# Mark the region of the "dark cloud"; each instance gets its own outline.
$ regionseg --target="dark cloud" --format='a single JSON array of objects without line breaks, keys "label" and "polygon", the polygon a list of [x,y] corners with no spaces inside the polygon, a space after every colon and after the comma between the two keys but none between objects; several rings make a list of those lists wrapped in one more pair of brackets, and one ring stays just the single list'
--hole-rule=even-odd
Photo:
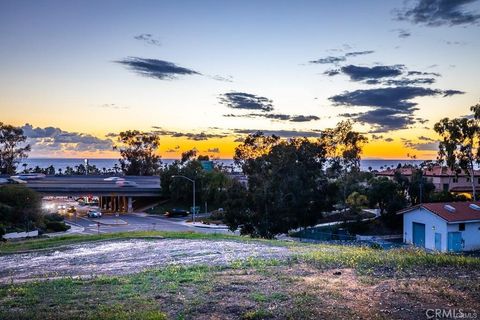
[{"label": "dark cloud", "polygon": [[148,59],[136,57],[128,57],[128,58],[121,60],[115,62],[123,65],[140,75],[157,79],[164,80],[174,79],[181,75],[200,75],[202,74],[191,69],[186,68],[178,66],[173,63],[161,60],[153,59]]},{"label": "dark cloud", "polygon": [[408,71],[407,75],[410,76],[429,76],[440,77],[441,75],[439,73],[431,72],[412,71],[411,71]]},{"label": "dark cloud", "polygon": [[156,126],[152,126],[153,130],[151,132],[161,136],[169,136],[175,138],[179,138],[184,137],[190,140],[199,141],[207,140],[215,138],[224,138],[228,136],[226,134],[214,133],[208,133],[202,132],[198,133],[186,132],[173,131],[164,129],[161,127]]},{"label": "dark cloud", "polygon": [[444,98],[445,97],[446,97],[459,94],[464,94],[465,92],[457,90],[447,90],[443,91]]},{"label": "dark cloud", "polygon": [[298,122],[307,122],[311,121],[320,120],[320,118],[316,116],[312,115],[289,115],[285,114],[263,113],[251,113],[249,114],[238,115],[232,114],[226,114],[223,116],[228,117],[235,117],[254,118],[258,118],[258,117],[270,119],[275,120],[285,121]]},{"label": "dark cloud", "polygon": [[368,67],[364,67],[352,65],[348,65],[341,68],[341,72],[349,76],[351,80],[356,81],[360,81],[368,79],[377,79],[389,77],[393,77],[401,75],[403,71],[404,67],[403,65],[381,66]]},{"label": "dark cloud", "polygon": [[439,144],[437,141],[422,143],[415,143],[410,140],[406,139],[403,139],[403,142],[406,147],[409,148],[417,150],[430,151],[437,151],[439,146]]},{"label": "dark cloud", "polygon": [[320,120],[320,118],[316,116],[312,115],[306,115],[308,116],[302,115],[298,115],[296,116],[292,116],[290,120],[290,121],[295,122],[306,122],[311,121]]},{"label": "dark cloud", "polygon": [[240,92],[229,92],[219,96],[220,103],[230,108],[238,109],[257,110],[268,112],[273,110],[273,101],[265,97],[259,96],[252,94]]},{"label": "dark cloud", "polygon": [[381,135],[372,134],[371,137],[372,140],[378,140],[383,139],[383,136]]},{"label": "dark cloud", "polygon": [[142,34],[141,34],[134,36],[134,39],[145,42],[147,44],[151,45],[160,46],[161,44],[159,40],[155,39],[153,35],[148,33],[144,33]]},{"label": "dark cloud", "polygon": [[365,107],[371,107],[371,110],[361,113],[344,113],[339,116],[347,117],[363,123],[370,124],[374,129],[371,131],[376,133],[408,128],[408,126],[415,124],[418,120],[413,115],[414,111],[419,110],[416,107],[417,103],[410,101],[417,97],[445,95],[445,92],[454,91],[450,90],[442,91],[442,90],[419,87],[407,87],[394,87],[367,89],[352,91],[333,96],[329,98],[335,105],[342,106]]},{"label": "dark cloud", "polygon": [[326,70],[323,74],[327,75],[328,76],[334,76],[340,74],[340,70],[336,69],[329,69],[331,70]]},{"label": "dark cloud", "polygon": [[417,0],[414,6],[409,8],[405,8],[396,11],[397,17],[400,20],[405,20],[417,24],[422,24],[433,27],[445,25],[453,26],[458,25],[467,25],[476,24],[480,19],[480,15],[475,12],[467,11],[464,6],[477,1],[475,0]]},{"label": "dark cloud", "polygon": [[307,131],[285,130],[264,130],[244,129],[234,129],[234,132],[238,134],[250,134],[255,133],[260,131],[264,133],[266,135],[275,135],[283,138],[302,137],[320,137],[321,133],[320,132],[312,131]]},{"label": "dark cloud", "polygon": [[55,152],[60,151],[101,151],[112,150],[113,146],[113,143],[111,139],[101,139],[89,134],[65,131],[55,127],[36,128],[27,123],[22,128],[24,133],[27,137],[28,142],[31,146],[33,152],[42,152],[51,151]]},{"label": "dark cloud", "polygon": [[389,142],[393,142],[394,140],[394,139],[389,137],[389,138],[384,139],[384,141]]},{"label": "dark cloud", "polygon": [[424,136],[420,136],[419,135],[418,140],[427,141],[431,142],[434,141],[434,140],[428,137]]},{"label": "dark cloud", "polygon": [[207,140],[215,138],[223,138],[227,136],[223,134],[207,133],[203,132],[197,133],[180,132],[176,132],[171,135],[171,137],[177,137],[175,138],[181,137],[185,137],[190,140],[199,141]]},{"label": "dark cloud", "polygon": [[375,52],[372,50],[366,50],[364,51],[359,51],[349,52],[345,54],[345,57],[353,57],[357,56],[371,54]]},{"label": "dark cloud", "polygon": [[205,151],[205,152],[210,153],[220,153],[220,149],[217,147],[213,148],[209,148],[206,150]]},{"label": "dark cloud", "polygon": [[436,82],[436,78],[415,78],[411,79],[407,78],[403,78],[401,79],[389,79],[382,82],[383,84],[393,86],[403,86],[416,85],[423,84],[428,85],[432,84]]}]

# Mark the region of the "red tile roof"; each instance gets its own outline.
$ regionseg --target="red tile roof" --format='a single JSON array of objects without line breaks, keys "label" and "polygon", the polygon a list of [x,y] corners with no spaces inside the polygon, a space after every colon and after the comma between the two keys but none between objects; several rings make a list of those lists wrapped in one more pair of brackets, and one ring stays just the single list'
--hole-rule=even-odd
[{"label": "red tile roof", "polygon": [[[480,207],[480,201],[475,202],[460,202],[438,203],[424,203],[398,212],[398,214],[409,212],[420,207],[421,207],[433,213],[442,218],[448,222],[459,222],[476,220],[480,220],[480,210],[476,210],[470,207],[471,204],[474,204]],[[456,209],[453,212],[449,211],[445,208],[446,204]]]},{"label": "red tile roof", "polygon": [[[463,170],[457,173],[449,168],[448,167],[434,166],[435,167],[424,169],[423,172],[424,176],[448,176],[452,177],[459,176],[471,176]],[[415,169],[416,168],[407,167],[403,168],[394,168],[381,171],[376,173],[377,176],[394,176],[395,173],[398,172],[405,176],[410,176]],[[480,176],[480,170],[474,170],[474,176]]]}]

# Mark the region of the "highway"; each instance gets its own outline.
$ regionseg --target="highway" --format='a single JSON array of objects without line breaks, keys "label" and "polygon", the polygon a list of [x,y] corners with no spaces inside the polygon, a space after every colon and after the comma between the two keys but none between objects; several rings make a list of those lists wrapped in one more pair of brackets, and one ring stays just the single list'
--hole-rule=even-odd
[{"label": "highway", "polygon": [[123,179],[134,182],[138,185],[125,187],[119,186],[113,181],[103,181],[107,176],[46,176],[45,178],[34,180],[27,180],[27,186],[44,195],[61,196],[83,196],[87,195],[100,196],[109,196],[113,195],[118,196],[151,197],[160,195],[160,177],[156,176],[124,176]]}]

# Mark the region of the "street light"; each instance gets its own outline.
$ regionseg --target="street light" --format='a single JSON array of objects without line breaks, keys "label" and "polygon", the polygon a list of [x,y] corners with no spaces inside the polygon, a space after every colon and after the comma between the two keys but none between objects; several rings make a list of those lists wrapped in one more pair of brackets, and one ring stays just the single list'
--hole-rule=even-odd
[{"label": "street light", "polygon": [[194,224],[195,222],[195,189],[196,191],[195,184],[195,180],[192,179],[182,175],[172,175],[172,178],[182,178],[187,180],[193,183],[193,199],[192,216],[192,220]]}]

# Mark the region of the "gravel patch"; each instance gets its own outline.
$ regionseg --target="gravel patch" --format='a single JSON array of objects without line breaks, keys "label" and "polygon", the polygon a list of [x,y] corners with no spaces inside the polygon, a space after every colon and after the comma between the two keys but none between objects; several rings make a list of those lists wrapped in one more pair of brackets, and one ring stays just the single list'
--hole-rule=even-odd
[{"label": "gravel patch", "polygon": [[293,254],[288,248],[252,242],[248,243],[224,240],[157,239],[153,240],[143,239],[133,239],[129,240],[109,241],[70,245],[57,249],[48,250],[0,256],[0,283],[22,282],[26,281],[66,277],[77,277],[86,278],[99,275],[116,275],[136,273],[153,268],[172,265],[190,266],[195,265],[203,265],[218,266],[227,265],[235,261],[251,258],[274,259],[284,260]]}]

